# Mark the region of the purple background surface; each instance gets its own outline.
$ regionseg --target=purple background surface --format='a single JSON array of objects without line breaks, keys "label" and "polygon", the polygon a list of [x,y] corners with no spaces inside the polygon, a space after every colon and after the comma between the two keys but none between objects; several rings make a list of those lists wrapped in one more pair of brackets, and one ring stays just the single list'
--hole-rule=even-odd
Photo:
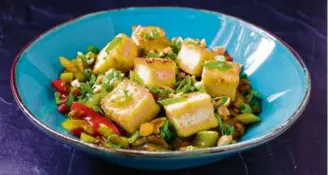
[{"label": "purple background surface", "polygon": [[147,174],[167,175],[168,172],[154,172],[124,168],[110,164],[100,159],[74,149],[47,136],[34,126],[22,113],[18,108],[12,96],[9,81],[10,67],[15,56],[23,46],[39,34],[47,29],[68,19],[94,11],[131,6],[183,6],[213,10],[240,17],[272,32],[280,37],[293,47],[303,58],[310,71],[312,79],[312,95],[308,106],[300,119],[286,133],[269,143],[219,162],[197,168],[169,172],[172,175],[214,174],[277,175],[327,175],[327,131],[327,87],[326,16],[327,1],[323,0],[204,0],[197,1],[185,0],[166,1],[162,0],[123,0],[95,0],[91,1],[81,0],[0,0],[0,111],[0,175],[19,174],[52,174],[56,175],[91,174],[119,174],[124,173],[148,175]]}]

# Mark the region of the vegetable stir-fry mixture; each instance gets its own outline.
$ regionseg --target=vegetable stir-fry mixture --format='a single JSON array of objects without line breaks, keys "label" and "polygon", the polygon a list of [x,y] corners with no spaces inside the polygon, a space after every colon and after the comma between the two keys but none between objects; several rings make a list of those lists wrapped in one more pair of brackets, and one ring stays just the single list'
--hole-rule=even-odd
[{"label": "vegetable stir-fry mixture", "polygon": [[58,79],[52,81],[51,86],[56,90],[54,96],[59,112],[64,114],[67,118],[61,125],[72,134],[78,137],[83,141],[111,149],[119,148],[152,151],[180,150],[185,151],[209,147],[213,147],[236,143],[244,134],[249,126],[260,121],[258,115],[261,110],[261,98],[259,93],[252,88],[247,76],[242,70],[242,66],[234,62],[231,57],[223,47],[207,48],[205,40],[177,37],[170,40],[166,38],[164,30],[155,26],[134,26],[131,38],[121,32],[102,49],[91,46],[84,52],[78,52],[75,58],[71,59],[60,57],[59,61],[65,69],[60,75]]}]

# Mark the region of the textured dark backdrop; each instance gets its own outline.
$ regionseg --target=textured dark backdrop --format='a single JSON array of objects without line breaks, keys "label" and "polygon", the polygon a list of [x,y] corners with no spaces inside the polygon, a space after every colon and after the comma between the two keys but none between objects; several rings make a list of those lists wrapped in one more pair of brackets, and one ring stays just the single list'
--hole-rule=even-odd
[{"label": "textured dark backdrop", "polygon": [[[173,175],[213,174],[288,175],[325,175],[327,164],[326,158],[327,152],[327,135],[326,131],[327,127],[326,70],[327,61],[326,48],[326,0],[204,0],[200,1],[182,0],[167,1],[143,0],[117,0],[113,1],[107,0],[100,1],[72,0],[61,1],[57,0],[0,0],[0,111],[0,175],[9,174],[52,174],[56,175],[91,174],[119,174],[123,173],[138,174],[155,174],[154,172],[129,169],[110,164],[102,160],[88,155],[63,144],[47,136],[31,124],[18,108],[12,97],[9,82],[9,73],[11,64],[18,51],[33,38],[47,29],[68,19],[84,14],[100,10],[132,6],[183,6],[208,9],[222,12],[239,17],[258,25],[274,33],[283,39],[300,53],[311,73],[313,86],[311,99],[308,106],[303,115],[292,128],[283,135],[273,141],[251,150],[216,163],[193,169],[170,172]],[[167,172],[155,172],[159,175],[169,173]]]}]

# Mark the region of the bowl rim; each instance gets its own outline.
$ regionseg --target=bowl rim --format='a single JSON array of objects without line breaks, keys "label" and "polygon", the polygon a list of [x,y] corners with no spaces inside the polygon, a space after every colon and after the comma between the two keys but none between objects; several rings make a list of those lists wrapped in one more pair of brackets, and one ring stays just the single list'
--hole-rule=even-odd
[{"label": "bowl rim", "polygon": [[[292,126],[301,115],[309,101],[311,90],[311,80],[309,72],[306,66],[298,53],[283,40],[274,34],[254,24],[240,18],[220,12],[195,8],[172,6],[158,6],[154,7],[133,7],[121,8],[98,11],[73,18],[52,27],[38,35],[24,46],[19,52],[15,58],[12,65],[10,75],[10,83],[12,92],[15,100],[19,107],[28,119],[43,131],[47,131],[50,135],[55,137],[62,141],[66,141],[71,144],[79,146],[83,148],[90,149],[97,151],[123,156],[154,157],[172,157],[194,155],[199,154],[226,153],[238,151],[257,146],[271,140],[285,132],[288,128]],[[272,130],[272,131],[265,135],[248,140],[249,141],[239,142],[234,144],[217,147],[204,148],[191,151],[172,151],[154,152],[138,150],[120,149],[108,149],[84,142],[77,138],[72,138],[70,137],[55,131],[36,118],[23,102],[17,90],[15,72],[16,66],[23,53],[35,42],[51,32],[55,30],[63,27],[75,21],[87,18],[92,16],[110,12],[136,10],[140,9],[146,10],[153,9],[167,9],[182,10],[199,11],[203,13],[213,14],[217,16],[222,16],[227,17],[254,29],[259,32],[263,32],[282,43],[293,55],[295,60],[301,67],[305,75],[305,82],[307,86],[301,102],[297,107],[293,114],[282,124]]]}]

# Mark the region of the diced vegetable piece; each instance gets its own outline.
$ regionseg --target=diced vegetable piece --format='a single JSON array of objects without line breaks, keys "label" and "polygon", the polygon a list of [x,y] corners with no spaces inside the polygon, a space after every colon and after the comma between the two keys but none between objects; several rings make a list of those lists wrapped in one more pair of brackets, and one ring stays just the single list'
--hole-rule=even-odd
[{"label": "diced vegetable piece", "polygon": [[125,137],[122,137],[121,135],[120,139],[122,140],[122,147],[125,148],[129,148],[129,139]]},{"label": "diced vegetable piece", "polygon": [[[240,67],[238,64],[230,62],[225,62],[221,64],[221,62],[215,61],[209,61],[205,63],[207,66],[204,65],[203,69],[202,78],[206,92],[213,97],[224,96],[224,95],[230,97],[233,102],[234,98],[235,100],[236,92],[239,82],[239,75]],[[215,64],[215,63],[219,63],[220,64]]]},{"label": "diced vegetable piece", "polygon": [[140,133],[141,132],[137,131],[129,138],[128,137],[128,142],[131,144],[135,142],[140,136]]},{"label": "diced vegetable piece", "polygon": [[139,26],[133,26],[132,28],[133,32],[131,37],[138,47],[140,49],[142,49],[146,51],[155,50],[163,50],[168,47],[170,43],[169,42],[167,38],[166,39],[164,30],[158,27],[152,26],[143,26],[145,27]]},{"label": "diced vegetable piece", "polygon": [[121,137],[115,134],[113,135],[111,135],[107,137],[107,144],[109,144],[111,148],[119,148],[123,147],[124,143],[125,144],[121,138]]},{"label": "diced vegetable piece", "polygon": [[198,77],[200,77],[202,72],[203,64],[206,60],[214,60],[214,54],[205,48],[204,48],[190,44],[182,44],[181,50],[180,51],[178,55],[177,61],[179,68],[188,73],[194,75]]},{"label": "diced vegetable piece", "polygon": [[205,93],[195,92],[193,93],[187,94],[184,101],[179,101],[176,103],[170,103],[164,106],[167,116],[174,126],[177,132],[178,136],[185,137],[189,136],[203,130],[210,129],[218,126],[218,123],[214,115],[214,111],[210,96]]},{"label": "diced vegetable piece", "polygon": [[97,139],[96,138],[91,136],[87,134],[82,132],[80,136],[80,139],[85,142],[88,143],[96,143],[97,141]]},{"label": "diced vegetable piece", "polygon": [[220,116],[227,117],[230,115],[230,112],[228,108],[224,106],[219,106],[217,110],[217,112]]},{"label": "diced vegetable piece", "polygon": [[101,100],[101,106],[104,111],[106,115],[114,121],[129,133],[131,134],[135,132],[139,128],[141,124],[147,122],[151,120],[156,116],[159,111],[159,108],[150,92],[145,88],[129,80],[125,79],[111,92],[107,95]]},{"label": "diced vegetable piece", "polygon": [[69,89],[70,88],[66,87],[66,82],[62,80],[54,80],[51,82],[51,86],[56,89],[56,91],[61,93],[62,94],[67,94],[69,93]]},{"label": "diced vegetable piece", "polygon": [[135,65],[134,70],[142,80],[142,81],[145,85],[162,86],[167,86],[172,88],[174,86],[176,79],[175,80],[176,74],[176,69],[177,67],[175,61],[169,59],[153,58],[136,58],[134,59],[134,63]]},{"label": "diced vegetable piece", "polygon": [[87,78],[87,76],[83,73],[85,72],[79,71],[77,72],[75,72],[74,75],[78,81],[82,82],[86,80]]},{"label": "diced vegetable piece", "polygon": [[218,132],[214,131],[201,131],[196,134],[195,143],[195,145],[199,147],[211,147],[216,145],[218,140],[219,136]]},{"label": "diced vegetable piece", "polygon": [[65,129],[71,132],[78,129],[83,130],[83,127],[89,125],[89,123],[87,121],[83,120],[76,120],[69,119],[65,120],[65,121],[61,123],[61,126]]},{"label": "diced vegetable piece", "polygon": [[164,125],[166,121],[166,117],[159,117],[161,118],[157,118],[151,121],[152,125],[153,123],[155,127],[155,129],[154,133],[157,134],[161,133],[160,132],[160,128]]},{"label": "diced vegetable piece", "polygon": [[67,105],[65,104],[67,103],[63,103],[63,104],[58,105],[57,109],[59,112],[64,114],[64,113],[68,112],[69,109]]},{"label": "diced vegetable piece", "polygon": [[73,62],[64,57],[59,57],[60,62],[64,68],[70,72],[73,72],[74,73],[79,71],[78,67],[74,64],[72,63]]},{"label": "diced vegetable piece", "polygon": [[99,132],[99,125],[102,124],[108,127],[114,133],[120,135],[120,132],[116,126],[107,118],[97,113],[92,109],[83,104],[75,102],[74,102],[71,107],[71,111],[76,110],[80,110],[84,112],[82,117],[89,122],[92,127],[93,127],[95,131]]},{"label": "diced vegetable piece", "polygon": [[73,80],[74,76],[74,74],[70,72],[65,72],[60,75],[60,79],[66,81],[67,82],[71,82]]},{"label": "diced vegetable piece", "polygon": [[116,69],[124,72],[128,71],[133,68],[133,59],[138,55],[137,51],[137,47],[133,41],[128,37],[124,34],[118,34],[113,40],[104,47],[98,55],[97,58],[93,71],[96,74],[104,73],[105,72],[111,68],[115,68]]},{"label": "diced vegetable piece", "polygon": [[224,135],[220,137],[217,144],[219,146],[227,145],[231,143],[232,143],[233,139],[233,136],[231,135]]},{"label": "diced vegetable piece", "polygon": [[154,133],[155,129],[155,125],[149,122],[148,122],[141,124],[140,129],[140,135],[143,136],[148,136]]},{"label": "diced vegetable piece", "polygon": [[240,114],[236,116],[236,120],[237,120],[243,123],[244,124],[249,124],[256,123],[260,121],[260,118],[257,116],[251,113],[242,113],[244,114]]}]

